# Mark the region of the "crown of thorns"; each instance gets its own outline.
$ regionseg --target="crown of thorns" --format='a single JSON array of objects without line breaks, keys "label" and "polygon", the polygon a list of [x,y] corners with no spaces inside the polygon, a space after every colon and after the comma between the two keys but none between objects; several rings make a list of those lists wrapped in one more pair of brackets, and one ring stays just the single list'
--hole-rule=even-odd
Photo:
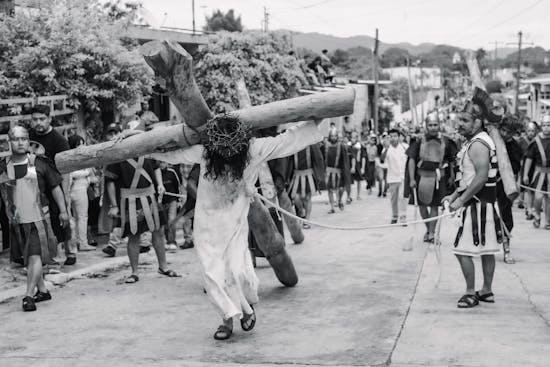
[{"label": "crown of thorns", "polygon": [[[249,141],[252,136],[252,130],[250,126],[242,122],[237,118],[227,114],[217,116],[207,122],[202,137],[202,142],[206,149],[210,151],[215,152],[225,158],[230,158],[238,154],[242,153],[243,150],[247,150],[249,146]],[[231,123],[231,129],[221,128],[219,124],[222,120]]]}]

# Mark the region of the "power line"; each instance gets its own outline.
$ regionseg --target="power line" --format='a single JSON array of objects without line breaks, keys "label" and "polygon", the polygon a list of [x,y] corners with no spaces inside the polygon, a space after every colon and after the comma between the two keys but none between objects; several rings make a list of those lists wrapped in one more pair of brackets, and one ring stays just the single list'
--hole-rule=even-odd
[{"label": "power line", "polygon": [[487,28],[482,30],[466,36],[452,42],[457,42],[461,41],[465,39],[471,38],[485,32],[489,31],[498,27],[521,15],[522,15],[535,7],[544,1],[545,0],[539,0],[534,3],[520,11],[509,17]]},{"label": "power line", "polygon": [[304,9],[306,9],[322,5],[336,0],[325,0],[323,1],[322,1],[308,5],[295,8],[295,10]]}]

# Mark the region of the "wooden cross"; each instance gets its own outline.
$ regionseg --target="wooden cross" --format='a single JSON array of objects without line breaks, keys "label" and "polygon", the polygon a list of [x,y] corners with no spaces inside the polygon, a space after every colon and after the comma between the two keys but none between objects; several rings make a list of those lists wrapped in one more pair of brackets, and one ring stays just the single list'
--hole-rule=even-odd
[{"label": "wooden cross", "polygon": [[[145,133],[132,136],[117,143],[109,142],[81,147],[56,154],[56,164],[61,173],[65,173],[84,168],[102,166],[149,154],[155,151],[188,147],[200,143],[199,134],[202,126],[214,116],[201,95],[193,75],[193,59],[179,44],[169,41],[152,41],[142,46],[142,54],[148,64],[154,71],[157,77],[164,79],[168,95],[183,117],[187,126],[177,125],[155,129]],[[231,112],[243,122],[257,129],[269,127],[285,123],[342,116],[353,113],[355,94],[353,87],[340,90],[299,97],[242,109]]]}]

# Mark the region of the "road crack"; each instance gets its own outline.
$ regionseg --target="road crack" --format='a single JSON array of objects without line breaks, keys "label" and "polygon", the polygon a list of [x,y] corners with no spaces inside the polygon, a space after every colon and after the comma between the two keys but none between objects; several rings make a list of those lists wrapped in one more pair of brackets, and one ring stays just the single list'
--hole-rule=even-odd
[{"label": "road crack", "polygon": [[540,317],[546,325],[546,326],[550,328],[550,320],[549,320],[545,317],[543,313],[533,300],[531,292],[530,292],[525,283],[519,274],[518,274],[513,270],[509,267],[505,267],[519,282],[522,288],[522,289],[527,296],[527,300],[531,306],[532,309],[534,313]]}]

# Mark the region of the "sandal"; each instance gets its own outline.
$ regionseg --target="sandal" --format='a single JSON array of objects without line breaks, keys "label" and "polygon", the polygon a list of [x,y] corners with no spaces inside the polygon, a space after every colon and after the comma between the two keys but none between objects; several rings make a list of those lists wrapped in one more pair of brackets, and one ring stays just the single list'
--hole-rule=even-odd
[{"label": "sandal", "polygon": [[28,296],[27,296],[23,298],[22,303],[22,307],[25,312],[34,311],[37,309],[34,301],[32,297]]},{"label": "sandal", "polygon": [[219,340],[226,340],[230,338],[232,334],[232,329],[225,325],[220,325],[214,335],[214,339]]},{"label": "sandal", "polygon": [[162,270],[160,267],[158,270],[159,275],[160,274],[169,277],[181,277],[175,271],[171,270]]},{"label": "sandal", "polygon": [[50,292],[48,291],[45,292],[37,291],[35,295],[34,294],[33,299],[35,303],[51,300],[52,298]]},{"label": "sandal", "polygon": [[124,281],[124,283],[131,284],[135,283],[139,281],[139,277],[137,275],[133,274],[129,275]]},{"label": "sandal", "polygon": [[459,299],[457,306],[459,308],[471,308],[476,306],[480,303],[479,302],[476,295],[466,294]]},{"label": "sandal", "polygon": [[475,298],[479,301],[489,303],[495,303],[494,298],[494,294],[491,292],[482,295],[479,291],[476,291],[475,296]]},{"label": "sandal", "polygon": [[243,331],[250,331],[254,328],[256,321],[256,315],[254,309],[252,305],[249,306],[252,308],[253,312],[252,314],[247,314],[245,313],[240,321],[241,327]]}]

